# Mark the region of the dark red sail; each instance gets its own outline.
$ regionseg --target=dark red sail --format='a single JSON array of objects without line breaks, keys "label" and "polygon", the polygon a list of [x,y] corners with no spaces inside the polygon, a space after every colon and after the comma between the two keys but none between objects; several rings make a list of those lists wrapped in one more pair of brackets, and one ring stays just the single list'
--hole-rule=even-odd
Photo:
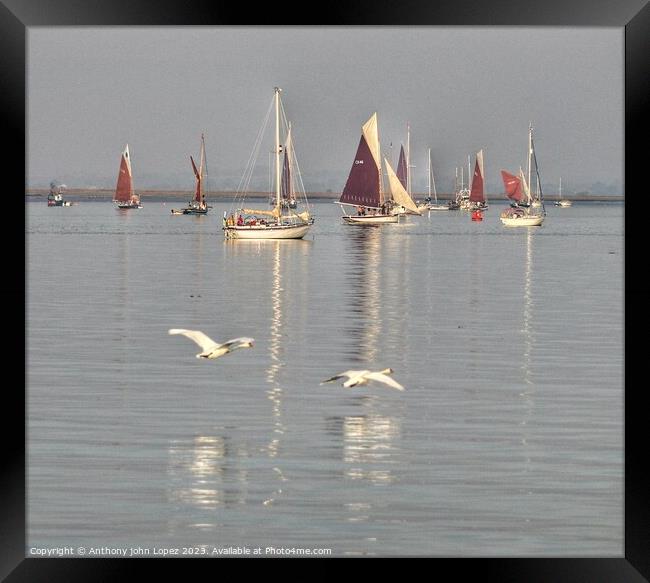
[{"label": "dark red sail", "polygon": [[193,169],[196,179],[196,189],[195,193],[194,200],[198,203],[202,202],[202,178],[191,155],[190,158]]},{"label": "dark red sail", "polygon": [[479,162],[478,156],[477,156],[471,187],[470,195],[469,200],[472,202],[485,202],[484,191],[484,183]]},{"label": "dark red sail", "polygon": [[506,194],[508,198],[517,202],[521,201],[523,195],[521,181],[518,177],[507,172],[502,169],[501,173],[503,181]]},{"label": "dark red sail", "polygon": [[405,190],[407,190],[407,163],[404,148],[402,144],[400,151],[400,154],[398,164],[396,171],[396,175],[401,183]]},{"label": "dark red sail", "polygon": [[115,201],[124,202],[129,201],[133,193],[132,180],[129,161],[128,160],[128,145],[121,157],[120,168],[119,167],[118,177],[114,199]]},{"label": "dark red sail", "polygon": [[288,147],[285,147],[283,165],[281,177],[281,197],[283,200],[287,200],[291,199],[292,192],[291,191],[291,171],[289,155],[290,155]]},{"label": "dark red sail", "polygon": [[382,205],[380,190],[380,170],[372,154],[365,137],[362,134],[359,144],[347,181],[339,201],[341,203],[366,206],[378,208]]}]

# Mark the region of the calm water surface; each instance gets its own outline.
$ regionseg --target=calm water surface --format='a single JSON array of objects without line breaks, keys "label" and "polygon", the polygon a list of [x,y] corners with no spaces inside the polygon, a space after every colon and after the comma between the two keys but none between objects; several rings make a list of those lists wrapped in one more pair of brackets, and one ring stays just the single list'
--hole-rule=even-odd
[{"label": "calm water surface", "polygon": [[[331,548],[334,555],[535,556],[623,556],[623,204],[579,203],[566,210],[551,206],[542,228],[507,229],[499,222],[500,203],[493,203],[481,224],[462,212],[435,213],[397,225],[357,227],[340,224],[338,205],[315,203],[316,223],[304,241],[223,241],[220,218],[230,203],[216,203],[208,217],[172,216],[169,211],[180,202],[145,201],[142,210],[118,211],[108,202],[83,201],[71,208],[47,208],[45,201],[27,203],[27,329],[28,485],[27,546],[181,547],[185,546],[308,547]],[[255,337],[256,346],[211,362],[194,357],[200,348],[186,338],[166,334],[170,327],[199,329],[220,341],[242,335]],[[351,389],[318,382],[345,369],[390,367],[407,390],[401,393],[381,385]]]}]

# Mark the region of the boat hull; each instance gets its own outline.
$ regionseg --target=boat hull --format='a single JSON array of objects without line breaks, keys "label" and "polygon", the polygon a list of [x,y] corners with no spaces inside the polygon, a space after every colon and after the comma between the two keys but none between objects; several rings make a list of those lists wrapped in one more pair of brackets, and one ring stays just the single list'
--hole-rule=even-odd
[{"label": "boat hull", "polygon": [[359,216],[349,215],[344,215],[342,218],[346,224],[361,225],[369,225],[391,223],[399,223],[399,214],[394,215],[363,215]]},{"label": "boat hull", "polygon": [[304,224],[302,225],[265,225],[243,226],[229,226],[223,227],[224,232],[226,239],[301,239],[306,235],[310,228],[311,224]]},{"label": "boat hull", "polygon": [[568,200],[562,200],[555,203],[555,206],[564,207],[568,207],[572,206],[572,201]]},{"label": "boat hull", "polygon": [[545,216],[521,216],[519,217],[500,217],[501,222],[506,226],[511,227],[515,227],[540,226],[543,222]]},{"label": "boat hull", "polygon": [[447,205],[439,204],[430,204],[432,205],[428,205],[427,210],[430,211],[449,211],[450,209],[451,208]]},{"label": "boat hull", "polygon": [[124,202],[117,202],[116,204],[116,208],[119,209],[134,209],[143,208],[141,204],[140,203]]}]

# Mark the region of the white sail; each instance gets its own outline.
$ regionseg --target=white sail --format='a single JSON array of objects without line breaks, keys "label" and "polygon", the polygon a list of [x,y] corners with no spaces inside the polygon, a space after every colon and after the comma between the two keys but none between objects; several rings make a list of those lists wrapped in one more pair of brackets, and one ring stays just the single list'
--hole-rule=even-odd
[{"label": "white sail", "polygon": [[527,184],[526,178],[522,169],[520,167],[520,178],[522,182],[524,192],[527,202],[530,203],[531,201],[531,195],[528,183]]},{"label": "white sail", "polygon": [[402,185],[387,159],[384,159],[386,165],[391,195],[395,203],[404,207],[408,210],[412,211],[418,214],[421,214],[417,206],[413,200]]},{"label": "white sail", "polygon": [[130,160],[129,148],[128,144],[126,144],[125,149],[123,153],[123,155],[125,159],[128,170],[129,177],[132,179],[132,172]]},{"label": "white sail", "polygon": [[478,162],[482,180],[485,180],[484,166],[483,159],[483,149],[482,149],[476,154],[476,158]]}]

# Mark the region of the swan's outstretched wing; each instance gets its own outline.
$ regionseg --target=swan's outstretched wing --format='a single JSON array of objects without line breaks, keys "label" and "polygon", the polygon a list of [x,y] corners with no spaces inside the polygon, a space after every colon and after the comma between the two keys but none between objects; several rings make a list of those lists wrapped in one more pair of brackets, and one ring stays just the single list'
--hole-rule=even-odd
[{"label": "swan's outstretched wing", "polygon": [[203,351],[206,352],[219,346],[219,344],[200,331],[196,330],[178,329],[169,329],[168,333],[171,335],[177,334],[181,334],[189,338],[202,348]]},{"label": "swan's outstretched wing", "polygon": [[353,370],[348,370],[323,381],[320,383],[322,384],[346,377],[351,378],[359,375],[368,371],[358,370],[359,371]]},{"label": "swan's outstretched wing", "polygon": [[385,383],[391,387],[401,391],[403,391],[404,387],[392,378],[382,373],[378,372],[372,372],[365,375],[367,379]]},{"label": "swan's outstretched wing", "polygon": [[255,342],[253,338],[245,337],[241,337],[229,340],[221,345],[220,346],[224,348],[229,348],[233,346],[246,345],[251,345]]}]

